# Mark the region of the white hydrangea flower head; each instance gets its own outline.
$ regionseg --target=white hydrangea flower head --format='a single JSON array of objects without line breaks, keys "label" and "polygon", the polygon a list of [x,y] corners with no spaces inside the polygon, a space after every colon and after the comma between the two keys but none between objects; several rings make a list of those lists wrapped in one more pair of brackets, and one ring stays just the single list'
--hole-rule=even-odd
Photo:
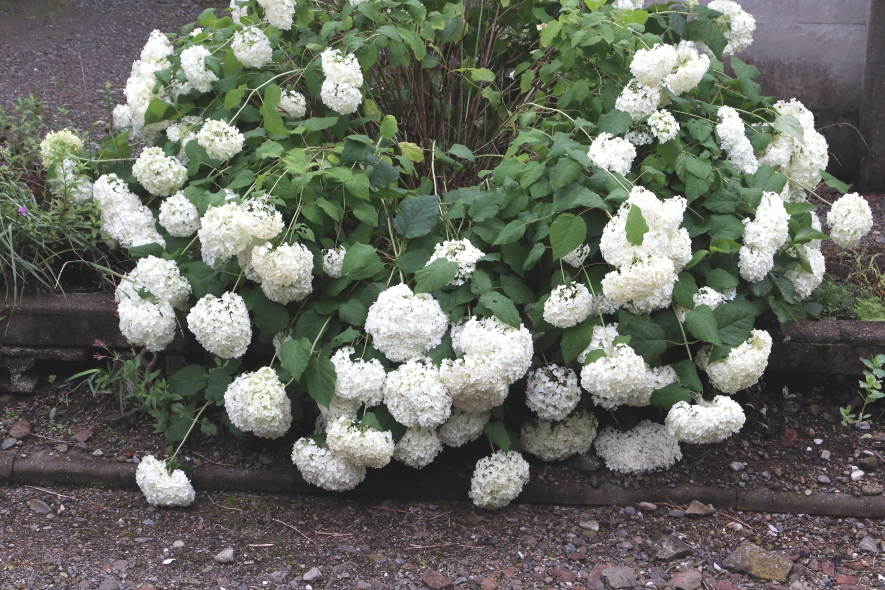
[{"label": "white hydrangea flower head", "polygon": [[194,45],[182,51],[180,59],[181,61],[181,67],[187,80],[194,88],[203,93],[210,92],[212,89],[211,83],[218,80],[217,75],[212,71],[206,67],[204,59],[212,54],[206,47],[199,45]]},{"label": "white hydrangea flower head", "polygon": [[168,67],[169,63],[166,58],[174,53],[174,48],[169,39],[165,34],[158,30],[153,30],[150,35],[148,40],[140,53],[140,60],[145,63],[164,67]]},{"label": "white hydrangea flower head", "polygon": [[668,110],[659,110],[652,114],[649,118],[647,123],[652,134],[658,141],[664,143],[678,136],[680,125],[673,115]]},{"label": "white hydrangea flower head", "polygon": [[793,156],[794,146],[794,138],[786,134],[778,134],[772,140],[766,148],[764,152],[758,159],[759,165],[770,165],[781,170],[785,170],[789,165]]},{"label": "white hydrangea flower head", "polygon": [[281,244],[275,248],[267,242],[252,249],[250,264],[261,280],[262,289],[271,300],[284,304],[294,301],[300,301],[312,292],[313,254],[303,245],[299,243],[291,244]]},{"label": "white hydrangea flower head", "polygon": [[40,150],[42,162],[45,168],[49,168],[52,164],[63,161],[67,158],[82,156],[84,153],[84,145],[80,137],[67,129],[55,132],[49,132],[40,143]]},{"label": "white hydrangea flower head", "polygon": [[677,61],[677,51],[674,46],[664,43],[660,43],[649,49],[638,49],[634,55],[630,67],[631,72],[640,85],[656,88],[661,86],[664,80],[676,65]]},{"label": "white hydrangea flower head", "polygon": [[623,89],[620,95],[616,100],[615,107],[619,110],[629,113],[634,120],[653,114],[658,108],[661,103],[661,93],[659,88],[655,87],[644,86],[634,79],[629,82]]},{"label": "white hydrangea flower head", "polygon": [[646,421],[641,422],[629,431],[623,432],[611,427],[604,427],[595,440],[596,453],[605,461],[608,468],[625,474],[645,472],[670,467],[683,457],[678,441],[665,425]]},{"label": "white hydrangea flower head", "polygon": [[625,344],[617,344],[607,355],[583,366],[581,373],[581,386],[593,395],[597,404],[610,409],[622,405],[624,401],[632,397],[637,390],[644,389],[646,381],[646,372],[647,366],[643,358]]},{"label": "white hydrangea flower head", "polygon": [[648,130],[647,126],[637,123],[635,123],[628,132],[625,133],[624,138],[636,147],[651,144],[655,139]]},{"label": "white hydrangea flower head", "polygon": [[211,294],[206,295],[196,303],[187,316],[188,327],[203,347],[211,353],[222,358],[237,358],[243,355],[248,347],[252,337],[251,324],[245,302],[241,296],[232,292],[226,292],[219,298]]},{"label": "white hydrangea flower head", "polygon": [[486,412],[502,404],[509,393],[509,384],[500,365],[496,362],[494,357],[486,355],[468,355],[456,360],[445,359],[439,368],[440,378],[451,396],[453,406],[469,412]]},{"label": "white hydrangea flower head", "polygon": [[133,174],[142,186],[153,195],[160,196],[168,196],[177,191],[184,185],[188,177],[186,168],[174,157],[166,156],[160,147],[149,147],[143,150],[133,166]]},{"label": "white hydrangea flower head", "polygon": [[756,211],[756,215],[752,221],[748,217],[744,219],[745,228],[742,245],[739,255],[739,267],[742,277],[751,282],[758,282],[772,269],[776,251],[785,244],[789,236],[789,215],[780,196],[776,193],[770,192],[765,192]]},{"label": "white hydrangea flower head", "polygon": [[361,400],[343,398],[337,395],[333,395],[328,406],[317,405],[323,419],[330,422],[335,420],[343,416],[351,420],[356,420],[362,404]]},{"label": "white hydrangea flower head", "polygon": [[759,379],[766,368],[772,345],[772,338],[765,330],[752,330],[750,338],[739,346],[731,350],[727,358],[709,363],[709,348],[700,349],[695,360],[700,368],[706,371],[712,384],[723,393],[732,394],[754,385]]},{"label": "white hydrangea flower head", "polygon": [[536,413],[541,420],[550,421],[558,421],[563,420],[574,410],[581,398],[581,390],[578,383],[578,376],[573,370],[554,364],[539,368],[529,374],[526,385],[527,407]]},{"label": "white hydrangea flower head", "polygon": [[[736,289],[732,288],[728,289],[724,292],[719,292],[709,287],[702,287],[693,295],[692,299],[696,306],[701,305],[706,305],[713,309],[723,302],[733,300],[736,296]],[[680,322],[684,322],[688,309],[678,305],[673,305]]]},{"label": "white hydrangea flower head", "polygon": [[330,491],[346,491],[354,488],[365,479],[365,466],[357,465],[334,453],[327,448],[318,446],[312,438],[301,438],[293,445],[292,459],[304,479],[308,483]]},{"label": "white hydrangea flower head", "polygon": [[277,106],[277,111],[287,118],[296,119],[301,119],[305,116],[307,107],[304,95],[298,92],[290,90],[284,90]]},{"label": "white hydrangea flower head", "polygon": [[273,26],[281,30],[290,30],[294,20],[294,15],[296,4],[294,0],[258,0],[258,4],[264,9],[265,20]]},{"label": "white hydrangea flower head", "polygon": [[533,420],[523,425],[520,435],[520,442],[525,451],[540,458],[545,461],[560,461],[572,456],[589,450],[597,433],[597,420],[594,415],[585,411],[580,411],[560,422],[555,422],[540,420]]},{"label": "white hydrangea flower head", "polygon": [[753,40],[753,34],[756,28],[755,18],[742,9],[740,5],[732,0],[711,0],[706,7],[724,13],[713,21],[723,33],[728,42],[722,53],[723,57],[737,53],[750,46]]},{"label": "white hydrangea flower head", "polygon": [[447,284],[452,285],[459,286],[464,284],[472,275],[476,268],[477,261],[485,255],[484,253],[472,245],[468,239],[445,241],[436,245],[435,249],[426,265],[430,264],[435,260],[441,258],[445,258],[450,261],[457,262],[459,266],[458,272],[455,278]]},{"label": "white hydrangea flower head", "polygon": [[178,121],[171,123],[165,130],[168,140],[174,142],[178,142],[180,146],[177,156],[178,160],[186,167],[190,160],[186,153],[186,145],[192,140],[196,139],[197,130],[203,123],[203,119],[197,116],[186,116]]},{"label": "white hydrangea flower head", "polygon": [[239,132],[237,128],[219,120],[208,120],[196,135],[197,142],[206,150],[208,157],[222,161],[228,160],[237,154],[242,150],[245,140],[243,134]]},{"label": "white hydrangea flower head", "polygon": [[[242,202],[240,206],[244,214],[240,221],[245,229],[256,241],[256,245],[260,243],[274,238],[281,232],[285,226],[282,215],[271,201],[262,195],[256,198],[251,198]],[[227,198],[236,198],[235,194],[231,193]]]},{"label": "white hydrangea flower head", "polygon": [[269,367],[263,367],[254,372],[240,375],[227,387],[224,396],[225,408],[232,423],[241,430],[264,438],[273,439],[281,437],[289,430],[292,420],[291,403],[275,371]]},{"label": "white hydrangea flower head", "polygon": [[420,357],[439,344],[448,326],[448,321],[439,304],[431,295],[426,293],[414,294],[407,284],[399,284],[381,293],[369,309],[364,329],[373,337],[373,345],[391,361],[400,362]]},{"label": "white hydrangea flower head", "polygon": [[383,398],[391,414],[397,422],[408,427],[434,427],[442,424],[450,417],[452,398],[440,378],[440,370],[428,359],[414,359],[407,362],[387,374],[383,390]]},{"label": "white hydrangea flower head", "polygon": [[653,256],[646,256],[606,274],[602,282],[603,294],[616,304],[626,306],[632,313],[643,314],[669,306],[672,300],[672,292],[678,275],[672,259]]},{"label": "white hydrangea flower head", "polygon": [[434,428],[410,428],[396,444],[393,458],[398,461],[410,467],[421,469],[430,464],[443,449],[443,445]]},{"label": "white hydrangea flower head", "polygon": [[[814,115],[799,100],[793,99],[789,102],[781,101],[775,103],[774,108],[780,115],[789,115],[798,119],[803,129],[803,141],[801,142],[791,136],[778,135],[766,151],[772,161],[778,158],[783,162],[783,143],[790,145],[791,153],[788,163],[779,170],[790,179],[789,185],[794,192],[813,190],[822,179],[820,171],[826,169],[829,161],[828,144],[824,136],[815,129]],[[778,144],[775,148],[771,146]]]},{"label": "white hydrangea flower head", "polygon": [[272,47],[269,39],[262,30],[254,26],[250,26],[237,31],[234,35],[231,41],[231,47],[237,60],[246,67],[260,68],[272,60]]},{"label": "white hydrangea flower head", "polygon": [[337,112],[345,115],[355,113],[362,101],[362,95],[359,87],[339,84],[327,79],[322,83],[321,87],[320,98],[325,105]]},{"label": "white hydrangea flower head", "polygon": [[153,256],[149,256],[138,260],[136,267],[129,273],[123,277],[116,290],[115,301],[120,302],[126,299],[142,299],[139,291],[143,290],[149,293],[153,302],[163,302],[177,308],[183,308],[191,292],[190,283],[181,274],[175,260],[167,260]]},{"label": "white hydrangea flower head", "polygon": [[92,200],[93,194],[93,183],[89,177],[80,173],[80,166],[76,161],[70,158],[64,158],[47,177],[47,184],[53,194],[68,201],[72,201],[77,204],[83,204]]},{"label": "white hydrangea flower head", "polygon": [[381,468],[389,463],[394,453],[395,447],[391,431],[381,431],[368,427],[363,427],[355,423],[345,416],[329,422],[326,427],[327,438],[326,443],[332,452],[355,464],[375,468]]},{"label": "white hydrangea flower head", "polygon": [[456,408],[454,408],[450,417],[439,429],[438,435],[441,442],[449,447],[458,447],[475,440],[483,434],[485,425],[491,416],[490,412],[470,412]]},{"label": "white hydrangea flower head", "polygon": [[590,251],[590,248],[588,244],[583,244],[569,253],[562,258],[563,262],[575,268],[581,267],[588,256]]},{"label": "white hydrangea flower head", "polygon": [[677,63],[674,71],[665,78],[663,85],[676,95],[680,95],[693,89],[698,85],[710,67],[710,60],[708,56],[700,53],[693,42],[682,40],[677,47]]},{"label": "white hydrangea flower head", "polygon": [[636,155],[636,148],[626,139],[614,137],[610,134],[603,132],[591,143],[587,155],[598,167],[606,171],[619,173],[623,176],[629,172]]},{"label": "white hydrangea flower head", "polygon": [[341,277],[341,271],[346,250],[344,246],[337,246],[339,247],[323,250],[323,270],[326,275],[332,278],[337,278]]},{"label": "white hydrangea flower head", "polygon": [[614,339],[619,336],[618,329],[618,323],[610,323],[604,326],[594,326],[590,343],[587,347],[578,357],[578,361],[581,365],[585,364],[588,353],[597,349],[602,350],[608,355],[612,354],[615,348]]},{"label": "white hydrangea flower head", "polygon": [[670,410],[665,420],[665,424],[679,441],[691,444],[718,443],[738,432],[745,422],[745,415],[740,405],[727,396],[716,396],[712,402],[703,402],[693,405],[683,401],[677,402]]},{"label": "white hydrangea flower head", "polygon": [[775,250],[770,249],[742,246],[739,253],[739,269],[741,277],[749,282],[754,283],[761,281],[773,269],[774,263]]},{"label": "white hydrangea flower head", "polygon": [[164,200],[160,205],[158,220],[170,235],[177,237],[189,237],[200,228],[200,219],[198,209],[182,193],[178,192]]},{"label": "white hydrangea flower head", "polygon": [[321,55],[321,62],[323,73],[327,79],[337,84],[349,86],[358,87],[363,84],[363,77],[360,66],[354,54],[343,55],[340,50],[329,47],[324,50]]},{"label": "white hydrangea flower head", "polygon": [[132,112],[129,106],[124,104],[120,104],[115,106],[112,112],[112,125],[114,130],[121,131],[132,126],[133,125],[132,118]]},{"label": "white hydrangea flower head", "polygon": [[136,346],[144,346],[155,353],[164,350],[174,338],[177,325],[173,307],[165,302],[158,302],[137,298],[126,298],[118,303],[117,313],[120,319],[120,330],[126,340]]},{"label": "white hydrangea flower head", "polygon": [[112,173],[100,177],[93,185],[93,199],[101,211],[102,232],[125,249],[157,242],[165,248],[165,241],[156,229],[153,214],[140,200],[136,195],[129,191],[127,184]]},{"label": "white hydrangea flower head", "polygon": [[620,10],[637,10],[642,8],[644,0],[615,0],[613,4],[613,8]]},{"label": "white hydrangea flower head", "polygon": [[826,268],[825,258],[821,251],[820,244],[807,243],[806,250],[807,257],[812,269],[811,274],[800,266],[786,272],[785,275],[793,284],[797,295],[800,300],[807,299],[823,280]]},{"label": "white hydrangea flower head", "polygon": [[861,238],[871,230],[873,223],[872,211],[867,201],[857,193],[850,193],[844,195],[834,202],[826,219],[827,224],[830,230],[830,237],[836,244],[844,248],[853,248],[857,246]]},{"label": "white hydrangea flower head", "polygon": [[574,281],[567,285],[559,285],[551,293],[544,305],[543,316],[545,321],[556,327],[563,328],[568,328],[586,320],[593,311],[593,299],[588,288],[583,284]]},{"label": "white hydrangea flower head", "polygon": [[240,206],[233,202],[228,202],[223,205],[209,208],[201,220],[201,225],[198,234],[200,240],[203,261],[212,266],[217,260],[222,263],[233,257],[249,251],[248,260],[251,264],[251,251],[253,247],[273,238],[282,231],[284,225],[281,213],[274,208],[273,204],[263,199],[246,200]]},{"label": "white hydrangea flower head", "polygon": [[469,497],[479,507],[492,510],[504,507],[517,497],[529,479],[529,465],[519,452],[513,451],[505,452],[500,450],[492,455],[479,460],[476,465],[472,476]]},{"label": "white hydrangea flower head", "polygon": [[721,121],[716,127],[716,131],[720,139],[720,148],[728,154],[727,159],[742,173],[751,174],[757,171],[759,165],[751,143],[745,134],[745,125],[736,110],[728,106],[720,106],[718,112]]},{"label": "white hydrangea flower head", "polygon": [[336,375],[335,394],[343,399],[356,400],[370,407],[380,404],[383,398],[383,388],[386,376],[386,372],[380,362],[376,358],[368,361],[362,359],[350,360],[355,351],[353,347],[342,347],[332,355],[331,360],[335,367]]},{"label": "white hydrangea flower head", "polygon": [[177,469],[169,474],[166,463],[157,459],[152,455],[147,455],[141,459],[136,470],[136,482],[147,502],[153,506],[187,506],[194,502],[195,492],[184,471]]},{"label": "white hydrangea flower head", "polygon": [[459,340],[460,347],[466,356],[482,356],[499,365],[506,383],[511,384],[524,376],[530,366],[534,348],[531,333],[522,325],[518,328],[506,324],[495,316],[479,320],[474,317],[467,321],[460,331]]}]

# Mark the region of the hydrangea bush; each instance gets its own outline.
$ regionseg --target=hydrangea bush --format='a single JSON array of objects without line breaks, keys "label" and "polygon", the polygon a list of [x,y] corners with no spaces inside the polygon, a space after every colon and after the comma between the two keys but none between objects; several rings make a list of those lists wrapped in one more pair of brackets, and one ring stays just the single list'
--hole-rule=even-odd
[{"label": "hydrangea bush", "polygon": [[[306,0],[234,0],[221,18],[211,9],[177,35],[152,34],[126,85],[126,102],[114,111],[115,128],[94,161],[85,163],[69,137],[46,138],[45,157],[76,159],[103,215],[104,236],[140,260],[118,289],[122,330],[132,343],[161,351],[179,331],[189,331],[218,361],[217,367],[188,366],[170,378],[169,390],[224,407],[231,426],[273,439],[288,431],[291,418],[307,417],[315,434],[297,439],[291,457],[308,482],[333,490],[350,489],[392,459],[420,470],[446,446],[460,446],[487,434],[494,453],[477,464],[470,496],[480,507],[499,508],[517,496],[529,475],[522,449],[544,460],[560,460],[592,446],[615,471],[636,472],[668,467],[681,458],[680,443],[718,442],[742,428],[744,411],[727,396],[756,383],[765,368],[772,339],[755,321],[771,311],[782,323],[817,313],[805,299],[823,277],[822,226],[806,196],[824,176],[828,152],[811,113],[796,101],[776,102],[761,93],[757,69],[732,55],[750,44],[756,21],[731,0],[665,2],[645,8],[634,0],[491,0],[468,4],[446,0],[371,0],[341,4]],[[870,226],[869,206],[856,194],[836,203],[826,222],[839,243],[850,247]],[[235,377],[240,358],[259,342],[274,344],[275,354],[267,365]],[[133,158],[131,142],[150,144]]]}]

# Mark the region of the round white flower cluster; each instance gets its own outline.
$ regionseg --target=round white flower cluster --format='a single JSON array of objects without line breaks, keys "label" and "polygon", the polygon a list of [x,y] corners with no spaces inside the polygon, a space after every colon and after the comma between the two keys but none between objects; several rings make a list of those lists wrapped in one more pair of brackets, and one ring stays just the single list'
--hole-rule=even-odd
[{"label": "round white flower cluster", "polygon": [[587,155],[598,167],[606,171],[619,173],[623,176],[629,172],[636,154],[636,148],[626,139],[614,137],[608,133],[601,133],[591,144]]},{"label": "round white flower cluster", "polygon": [[765,192],[756,211],[756,215],[751,222],[748,217],[744,219],[745,228],[742,246],[739,253],[739,268],[741,276],[748,281],[754,283],[762,280],[773,267],[775,254],[785,243],[789,236],[789,215],[785,208],[783,201],[777,193]]},{"label": "round white flower cluster", "polygon": [[327,439],[326,443],[332,452],[355,464],[375,468],[381,468],[389,463],[394,453],[395,447],[391,431],[381,431],[368,427],[364,427],[356,424],[349,418],[343,416],[329,422],[326,428]]},{"label": "round white flower cluster", "polygon": [[118,304],[117,313],[120,319],[120,331],[129,342],[137,346],[144,346],[150,350],[156,352],[163,351],[174,338],[176,326],[176,318],[172,306],[165,302],[154,302],[137,298],[124,298]]},{"label": "round white flower cluster", "polygon": [[196,303],[187,316],[188,326],[202,346],[211,353],[223,358],[237,358],[244,354],[251,340],[252,335],[251,324],[245,303],[241,296],[232,292],[226,292],[219,298],[209,293]]},{"label": "round white flower cluster", "polygon": [[362,100],[362,96],[359,88],[363,83],[363,76],[358,62],[353,54],[344,55],[338,50],[330,47],[324,50],[321,55],[322,70],[326,78],[321,87],[320,99],[328,106],[341,114],[349,114],[354,113]]},{"label": "round white flower cluster", "polygon": [[179,190],[185,183],[188,177],[186,168],[174,157],[167,157],[160,147],[148,147],[142,151],[133,166],[133,174],[141,185],[150,193],[157,196],[167,196]]},{"label": "round white flower cluster", "polygon": [[555,421],[562,420],[572,412],[580,400],[581,394],[577,375],[573,370],[554,364],[539,368],[529,374],[526,385],[527,407],[535,412],[542,420]]},{"label": "round white flower cluster", "polygon": [[440,366],[440,378],[450,393],[455,407],[472,412],[485,412],[503,403],[509,392],[509,384],[499,367],[494,364],[494,358],[486,355],[467,355],[457,360],[445,359]]},{"label": "round white flower cluster", "polygon": [[637,82],[641,85],[649,87],[660,87],[666,77],[670,75],[677,62],[677,51],[674,46],[664,43],[660,43],[649,49],[640,49],[635,52],[629,69]]},{"label": "round white flower cluster", "polygon": [[275,248],[268,242],[256,247],[251,251],[251,264],[253,269],[259,277],[262,289],[270,300],[283,304],[304,299],[312,290],[313,255],[303,244],[282,244]]},{"label": "round white flower cluster", "polygon": [[160,461],[151,455],[142,458],[136,470],[136,482],[148,503],[154,506],[188,506],[195,500],[194,488],[184,472],[178,469],[169,474],[165,461]]},{"label": "round white flower cluster", "polygon": [[[721,302],[733,300],[736,296],[736,289],[732,288],[728,289],[724,292],[719,292],[709,287],[702,287],[691,297],[696,306],[701,305],[706,305],[714,310]],[[675,312],[680,322],[684,322],[688,309],[678,305],[674,305]]]},{"label": "round white flower cluster", "polygon": [[478,507],[489,509],[497,509],[505,506],[518,496],[524,486],[529,480],[529,465],[519,452],[513,451],[505,452],[500,450],[492,455],[479,460],[476,465],[472,476],[469,496]]},{"label": "round white flower cluster", "polygon": [[815,289],[819,286],[823,279],[826,268],[825,258],[821,251],[820,245],[811,248],[811,244],[806,244],[806,254],[812,270],[811,274],[800,266],[786,272],[785,276],[792,282],[798,298],[803,300],[809,297]]},{"label": "round white flower cluster", "polygon": [[723,393],[732,394],[755,384],[760,378],[766,367],[772,344],[772,337],[764,330],[752,330],[750,338],[739,346],[731,350],[727,358],[709,363],[709,348],[704,348],[699,351],[695,360],[698,366],[707,372],[712,384]]},{"label": "round white flower cluster", "polygon": [[654,141],[654,137],[650,133],[647,125],[636,122],[634,122],[629,130],[624,134],[624,138],[628,140],[632,144],[637,147],[650,144]]},{"label": "round white flower cluster", "polygon": [[410,428],[396,444],[393,459],[416,469],[420,469],[430,464],[443,449],[443,445],[434,428]]},{"label": "round white flower cluster", "polygon": [[197,90],[204,93],[208,92],[212,90],[211,84],[219,79],[217,75],[212,71],[206,67],[204,59],[212,54],[206,47],[199,45],[194,45],[182,51],[180,58],[182,70],[188,82]]},{"label": "round white flower cluster", "polygon": [[577,454],[585,452],[590,449],[597,432],[597,419],[593,414],[585,411],[580,411],[560,422],[542,421],[534,421],[528,422],[521,428],[520,441],[522,446],[525,451],[540,458],[545,461],[560,461]]},{"label": "round white flower cluster", "polygon": [[814,115],[799,101],[794,99],[788,102],[782,101],[775,103],[774,108],[780,115],[793,116],[799,121],[803,130],[803,141],[786,134],[777,134],[759,159],[760,164],[771,164],[790,179],[789,186],[792,191],[802,194],[804,199],[804,191],[813,190],[821,180],[821,171],[826,169],[829,161],[827,140],[815,128]]},{"label": "round white flower cluster", "polygon": [[246,138],[234,127],[223,121],[217,120],[210,120],[205,122],[196,136],[197,143],[204,148],[210,158],[224,161],[228,160],[241,151]]},{"label": "round white flower cluster", "polygon": [[327,448],[321,447],[311,438],[300,438],[294,445],[292,453],[292,459],[306,482],[330,491],[346,491],[354,488],[364,479],[366,470],[365,466],[355,464],[336,454]]},{"label": "round white flower cluster", "polygon": [[595,447],[598,455],[605,461],[608,468],[625,474],[646,472],[662,468],[668,468],[682,458],[679,442],[666,426],[645,420],[636,425],[633,429],[623,432],[612,427],[604,427],[595,440]]},{"label": "round white flower cluster", "polygon": [[659,142],[664,143],[673,139],[678,135],[680,127],[678,122],[670,112],[665,110],[659,110],[652,114],[647,121],[650,131]]},{"label": "round white flower cluster", "polygon": [[295,119],[303,119],[306,113],[306,100],[303,94],[290,90],[283,91],[276,110],[288,118]]},{"label": "round white flower cluster", "polygon": [[551,293],[544,305],[543,316],[545,321],[558,328],[568,328],[586,320],[594,310],[593,299],[588,289],[583,283],[572,282],[567,285],[557,286]]},{"label": "round white flower cluster", "polygon": [[170,235],[177,237],[188,237],[200,228],[200,219],[197,207],[188,200],[180,191],[166,199],[160,204],[158,220]]},{"label": "round white flower cluster", "polygon": [[381,293],[369,309],[364,328],[373,338],[373,345],[391,361],[400,362],[423,356],[431,349],[439,345],[448,325],[448,321],[439,304],[429,293],[414,294],[406,284],[399,284]]},{"label": "round white flower cluster", "polygon": [[674,71],[664,79],[664,85],[676,95],[680,95],[695,88],[709,69],[710,61],[709,57],[699,52],[694,42],[682,40],[677,46],[677,58]]},{"label": "round white flower cluster", "polygon": [[455,447],[459,447],[478,438],[483,434],[484,426],[488,421],[490,417],[490,412],[470,412],[456,408],[454,408],[450,417],[439,429],[438,435],[441,442],[448,446]]},{"label": "round white flower cluster", "polygon": [[84,145],[82,141],[78,136],[67,129],[55,132],[49,132],[40,143],[40,150],[42,162],[45,168],[49,168],[51,165],[71,157],[83,156],[84,150]]},{"label": "round white flower cluster", "polygon": [[83,204],[91,200],[93,196],[93,184],[89,176],[80,173],[80,168],[77,162],[70,158],[64,158],[55,168],[53,173],[47,177],[48,185],[53,194],[68,201],[72,201],[78,204]]},{"label": "round white flower cluster", "polygon": [[638,120],[646,116],[653,114],[658,108],[661,102],[661,93],[660,88],[642,85],[635,79],[629,82],[623,89],[616,101],[615,106],[616,109],[629,113],[634,120]]},{"label": "round white flower cluster", "polygon": [[247,67],[260,68],[272,60],[272,49],[270,41],[262,30],[254,26],[250,26],[236,32],[231,41],[231,47],[235,56],[240,63]]},{"label": "round white flower cluster", "polygon": [[158,30],[153,30],[140,55],[140,59],[133,62],[130,75],[127,81],[124,93],[127,103],[116,106],[113,111],[114,128],[120,130],[131,126],[131,139],[150,141],[156,133],[168,126],[168,122],[155,123],[145,126],[144,116],[149,104],[153,98],[171,99],[169,92],[165,89],[156,94],[154,88],[157,82],[154,72],[171,67],[168,56],[175,52],[168,38]]},{"label": "round white flower cluster", "polygon": [[[115,301],[120,302],[126,299],[143,299],[154,302],[163,302],[177,308],[183,308],[191,292],[190,284],[181,274],[175,260],[167,260],[153,256],[149,256],[138,260],[136,268],[123,277],[116,290]],[[139,292],[146,291],[150,298],[143,298]]]},{"label": "round white flower cluster", "polygon": [[101,211],[102,230],[111,239],[116,240],[121,247],[128,248],[154,243],[165,247],[165,241],[156,229],[153,214],[140,200],[136,195],[129,191],[127,184],[112,173],[100,177],[93,185],[93,199]]},{"label": "round white flower cluster", "polygon": [[644,3],[644,0],[615,0],[613,7],[619,10],[636,10],[641,9]]},{"label": "round white flower cluster", "polygon": [[427,263],[427,265],[440,258],[444,258],[450,261],[457,262],[459,266],[458,272],[455,278],[447,284],[452,285],[459,286],[464,284],[471,276],[475,270],[477,261],[484,256],[484,253],[472,245],[468,239],[448,241],[437,244],[433,253]]},{"label": "round white flower cluster", "polygon": [[170,124],[165,130],[167,137],[170,141],[179,143],[180,147],[177,156],[179,161],[186,166],[190,160],[186,153],[186,145],[192,140],[196,138],[197,129],[202,126],[203,122],[202,118],[195,116],[186,116],[178,121]]},{"label": "round white flower cluster", "polygon": [[368,361],[362,359],[350,360],[355,351],[353,347],[342,347],[332,355],[331,360],[335,367],[336,372],[335,395],[347,400],[356,400],[370,407],[380,404],[383,398],[382,393],[386,377],[386,373],[380,362],[376,358]]},{"label": "round white flower cluster", "polygon": [[633,313],[644,314],[667,307],[672,299],[672,293],[678,273],[671,259],[654,256],[647,256],[636,260],[629,264],[607,274],[602,280],[603,294],[616,304],[624,306]]},{"label": "round white flower cluster", "polygon": [[716,127],[716,131],[720,139],[720,146],[722,150],[728,153],[727,160],[736,166],[740,172],[748,174],[755,173],[758,169],[759,164],[750,141],[745,134],[745,125],[736,110],[728,106],[721,106],[718,111],[721,121]]},{"label": "round white flower cluster", "polygon": [[704,402],[694,405],[681,401],[672,406],[665,420],[665,424],[679,441],[692,444],[715,443],[722,441],[739,431],[745,421],[745,415],[739,403],[726,396],[716,396],[712,402]]},{"label": "round white flower cluster", "polygon": [[282,214],[274,208],[273,204],[263,199],[245,201],[239,205],[231,202],[215,207],[210,207],[202,219],[198,235],[200,241],[203,261],[211,266],[217,262],[221,263],[248,250],[250,254],[253,247],[275,237],[281,232],[284,226]]},{"label": "round white flower cluster", "polygon": [[282,437],[289,429],[292,421],[291,402],[286,394],[284,385],[280,382],[275,371],[269,367],[263,367],[254,372],[240,375],[227,387],[224,396],[225,408],[232,423],[239,429],[247,432],[251,431],[257,436],[272,439]]},{"label": "round white flower cluster", "polygon": [[581,267],[588,256],[590,252],[590,248],[588,244],[583,244],[569,253],[562,258],[563,262],[575,268]]},{"label": "round white flower cluster", "polygon": [[753,34],[756,28],[755,18],[742,9],[740,5],[732,0],[711,0],[706,7],[710,9],[722,12],[722,16],[718,17],[713,21],[723,33],[728,42],[722,53],[723,57],[735,54],[750,46],[753,40]]},{"label": "round white flower cluster", "polygon": [[294,20],[295,4],[295,0],[258,0],[258,4],[263,8],[265,19],[268,23],[277,28],[283,30],[290,30]]},{"label": "round white flower cluster", "polygon": [[406,362],[387,374],[383,388],[383,399],[394,419],[407,427],[432,427],[444,424],[451,414],[452,397],[440,378],[440,370],[428,359],[416,359]]},{"label": "round white flower cluster", "polygon": [[340,246],[335,248],[329,249],[323,251],[323,270],[326,275],[332,278],[337,278],[341,277],[341,271],[346,250],[344,246]]},{"label": "round white flower cluster", "polygon": [[873,223],[873,218],[871,208],[865,199],[857,193],[850,193],[843,196],[834,202],[826,219],[831,232],[830,237],[835,243],[844,248],[853,248],[857,246],[861,238],[871,230]]}]

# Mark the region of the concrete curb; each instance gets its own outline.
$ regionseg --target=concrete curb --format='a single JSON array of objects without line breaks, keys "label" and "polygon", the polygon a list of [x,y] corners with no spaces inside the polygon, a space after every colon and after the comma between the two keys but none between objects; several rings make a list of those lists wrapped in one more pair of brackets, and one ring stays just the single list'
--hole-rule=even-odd
[{"label": "concrete curb", "polygon": [[[694,500],[713,505],[716,509],[844,517],[885,518],[885,496],[860,496],[815,492],[810,495],[764,490],[753,490],[692,485],[681,485],[669,488],[625,489],[612,484],[603,484],[598,487],[569,483],[552,484],[530,481],[516,501],[529,503],[600,506],[629,506],[641,502],[687,504]],[[135,465],[109,462],[80,455],[58,456],[46,451],[38,451],[21,458],[16,451],[0,452],[0,485],[14,486],[29,485],[41,486],[72,485],[88,487],[135,488]],[[197,490],[225,492],[257,492],[281,494],[322,494],[327,493],[304,482],[294,468],[279,467],[256,471],[216,466],[203,466],[195,470],[192,482]],[[386,499],[438,500],[467,500],[467,480],[448,477],[415,475],[411,470],[408,482],[376,471],[346,497],[380,497]]]}]

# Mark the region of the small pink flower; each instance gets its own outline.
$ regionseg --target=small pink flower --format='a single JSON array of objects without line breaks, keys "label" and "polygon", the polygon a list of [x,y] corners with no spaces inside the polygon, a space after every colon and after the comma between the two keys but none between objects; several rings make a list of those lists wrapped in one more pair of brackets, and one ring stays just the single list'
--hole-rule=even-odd
[{"label": "small pink flower", "polygon": [[25,217],[27,217],[28,209],[25,205],[17,209],[17,211],[20,214]]},{"label": "small pink flower", "polygon": [[106,347],[106,343],[104,342],[99,339],[95,339],[93,345],[97,347]]},{"label": "small pink flower", "polygon": [[94,354],[93,357],[94,359],[98,360],[102,360],[105,358],[100,354]]}]

